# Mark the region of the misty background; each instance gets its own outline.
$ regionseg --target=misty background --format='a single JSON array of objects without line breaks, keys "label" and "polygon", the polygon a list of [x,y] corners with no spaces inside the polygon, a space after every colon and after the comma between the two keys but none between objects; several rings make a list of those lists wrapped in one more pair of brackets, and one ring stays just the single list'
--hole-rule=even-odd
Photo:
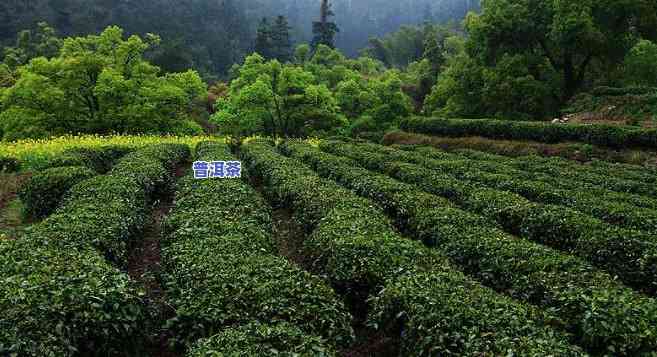
[{"label": "misty background", "polygon": [[[263,17],[286,16],[289,22],[293,44],[308,42],[312,39],[312,22],[319,18],[320,0],[28,0],[10,0],[0,2],[0,45],[8,46],[14,44],[17,33],[25,29],[34,28],[39,21],[46,21],[62,36],[69,36],[100,32],[109,25],[119,25],[129,34],[155,33],[161,36],[163,41],[157,52],[149,54],[152,61],[171,71],[181,70],[192,67],[200,71],[206,78],[223,77],[234,63],[238,63],[248,54],[252,52],[258,24]],[[428,21],[434,23],[460,22],[469,10],[479,11],[480,0],[334,0],[332,4],[335,15],[333,19],[340,29],[336,37],[336,46],[348,56],[357,56],[360,50],[366,47],[370,38],[379,37],[398,30],[403,25],[420,24]]]}]

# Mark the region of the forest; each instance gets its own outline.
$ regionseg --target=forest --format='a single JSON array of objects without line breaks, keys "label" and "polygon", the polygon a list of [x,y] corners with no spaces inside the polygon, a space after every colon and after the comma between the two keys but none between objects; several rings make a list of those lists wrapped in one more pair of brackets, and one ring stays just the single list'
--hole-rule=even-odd
[{"label": "forest", "polygon": [[[176,71],[193,67],[210,78],[225,75],[231,66],[252,51],[257,25],[263,17],[285,16],[291,26],[291,35],[295,43],[311,42],[312,34],[312,20],[319,17],[320,0],[152,0],[144,1],[126,0],[122,1],[90,0],[38,0],[34,1],[7,1],[0,4],[0,45],[13,45],[19,31],[33,28],[40,22],[47,22],[62,36],[73,36],[99,33],[109,25],[118,25],[128,33],[142,35],[153,32],[163,38],[161,50],[153,58],[157,64],[168,70]],[[341,51],[350,56],[355,56],[366,44],[370,37],[381,36],[398,29],[401,25],[420,24],[426,20],[445,22],[452,19],[459,21],[470,10],[476,10],[479,5],[478,0],[411,0],[395,1],[393,7],[388,0],[369,0],[365,1],[338,0],[332,2],[337,24],[342,30],[336,36],[336,42]]]},{"label": "forest", "polygon": [[652,0],[8,0],[0,5],[0,356],[204,357],[273,355],[326,357],[413,356],[655,356],[657,339],[657,2]]},{"label": "forest", "polygon": [[[657,59],[655,4],[650,0],[547,5],[540,1],[439,1],[435,2],[409,1],[390,3],[338,1],[328,2],[275,1],[267,2],[223,0],[168,3],[158,0],[135,3],[94,2],[83,11],[72,11],[80,4],[64,1],[2,3],[4,18],[0,41],[6,45],[0,70],[2,88],[0,127],[4,140],[45,137],[67,133],[196,133],[217,130],[226,134],[250,135],[261,131],[284,136],[381,134],[398,126],[400,120],[412,114],[456,118],[496,118],[514,120],[549,120],[579,113],[603,117],[605,108],[612,119],[620,118],[631,124],[651,123],[655,116]],[[626,88],[612,91],[603,88]]]}]

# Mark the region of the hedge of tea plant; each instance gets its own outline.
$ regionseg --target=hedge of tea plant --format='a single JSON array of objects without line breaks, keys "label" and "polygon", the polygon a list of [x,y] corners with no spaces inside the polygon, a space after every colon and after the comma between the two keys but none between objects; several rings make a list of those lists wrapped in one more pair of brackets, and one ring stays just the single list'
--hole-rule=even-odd
[{"label": "hedge of tea plant", "polygon": [[40,219],[47,216],[55,210],[64,196],[72,187],[85,180],[97,175],[95,171],[86,167],[80,166],[74,166],[72,167],[58,167],[42,171],[32,175],[28,181],[22,186],[18,194],[24,206],[23,212],[24,216],[34,219]]},{"label": "hedge of tea plant", "polygon": [[[163,252],[163,280],[168,303],[176,313],[167,323],[167,328],[174,333],[175,341],[182,345],[193,345],[197,340],[219,334],[225,338],[242,338],[249,346],[246,350],[258,351],[261,330],[248,325],[253,321],[267,324],[282,322],[306,335],[321,337],[326,346],[346,346],[354,340],[350,314],[332,289],[322,280],[301,269],[276,254],[272,239],[271,209],[252,187],[240,179],[217,179],[195,180],[190,177],[179,183],[174,208],[164,224],[166,236]],[[207,161],[234,160],[226,145],[202,142],[197,149],[197,159]],[[290,348],[304,348],[307,339],[291,336],[287,344]],[[203,343],[200,352],[212,348]],[[236,337],[236,333],[230,330],[237,327],[241,337]],[[202,353],[195,350],[192,354]]]},{"label": "hedge of tea plant", "polygon": [[273,356],[288,357],[301,356],[324,357],[336,356],[335,348],[329,345],[320,337],[308,335],[296,326],[284,322],[271,324],[257,322],[226,329],[211,337],[199,341],[186,355],[190,357],[235,356]]},{"label": "hedge of tea plant", "polygon": [[[650,234],[657,232],[657,210],[639,206],[635,195],[626,194],[625,199],[619,198],[622,194],[602,195],[588,189],[568,188],[570,189],[556,188],[550,183],[525,179],[501,172],[491,173],[480,168],[484,166],[490,168],[491,164],[483,163],[473,160],[453,160],[454,156],[447,153],[436,152],[432,155],[422,152],[412,152],[391,149],[380,146],[362,145],[361,150],[374,151],[385,155],[394,160],[418,164],[430,169],[452,176],[458,179],[482,184],[489,187],[516,193],[532,201],[547,204],[553,204],[572,208],[610,223],[624,228],[644,231]],[[652,198],[646,197],[641,200],[646,203]]]},{"label": "hedge of tea plant", "polygon": [[101,174],[107,173],[118,160],[134,149],[122,146],[100,146],[91,148],[79,147],[75,147],[64,150],[61,154],[56,154],[38,169],[41,170],[56,167],[81,166],[87,167]]},{"label": "hedge of tea plant", "polygon": [[[160,177],[152,177],[148,180],[138,180],[127,177],[118,171],[105,176],[98,176],[82,182],[72,188],[68,197],[54,215],[36,225],[18,240],[0,239],[0,351],[0,355],[43,356],[99,355],[108,356],[143,355],[146,308],[142,292],[118,266],[125,266],[129,243],[144,226],[145,210],[148,200],[146,183],[162,181]],[[190,153],[186,146],[166,145],[146,149],[140,156],[152,157],[155,164],[163,165],[156,157],[166,157],[170,160],[184,161]],[[135,160],[134,156],[123,160]]]},{"label": "hedge of tea plant", "polygon": [[285,145],[284,151],[308,163],[324,177],[330,177],[385,207],[389,214],[398,221],[401,228],[447,255],[466,272],[494,289],[531,304],[541,306],[560,318],[566,330],[574,334],[576,342],[590,352],[630,355],[653,352],[657,346],[655,337],[657,322],[657,302],[618,283],[613,277],[599,271],[578,259],[541,245],[512,236],[504,232],[488,219],[459,209],[446,199],[429,194],[413,186],[350,164],[350,160],[327,154],[306,144],[290,142]]},{"label": "hedge of tea plant", "polygon": [[[581,175],[580,177],[586,179],[586,174],[609,176],[626,180],[649,183],[653,183],[657,182],[657,178],[655,175],[655,168],[637,165],[611,162],[602,160],[594,160],[585,163],[558,157],[545,157],[533,155],[516,157],[507,156],[484,151],[479,151],[467,148],[452,151],[452,152],[471,159],[496,162],[515,167],[524,170],[528,170],[530,166],[537,165],[548,165],[551,170],[559,170],[559,174],[571,174]],[[400,147],[411,150],[415,147],[405,146]]]},{"label": "hedge of tea plant", "polygon": [[629,285],[651,293],[657,289],[657,236],[620,228],[566,207],[534,203],[514,193],[489,188],[480,184],[458,178],[421,166],[395,161],[394,151],[390,148],[383,154],[368,151],[367,147],[333,143],[321,145],[325,151],[348,156],[366,168],[385,173],[392,177],[447,199],[467,210],[489,218],[511,233],[579,256],[619,277]]},{"label": "hedge of tea plant", "polygon": [[[426,307],[424,311],[407,308],[395,298],[381,299],[375,314],[371,316],[371,324],[401,339],[404,351],[411,355],[460,354],[476,353],[483,354],[513,353],[522,351],[532,354],[578,355],[582,352],[568,343],[565,335],[546,326],[554,320],[550,315],[502,296],[472,281],[451,266],[445,258],[414,241],[402,238],[393,228],[383,212],[370,201],[357,197],[354,193],[339,186],[335,182],[320,178],[311,170],[301,165],[299,161],[284,157],[266,142],[249,142],[241,147],[241,154],[250,174],[261,179],[270,198],[295,210],[300,221],[309,231],[307,245],[318,263],[317,268],[342,289],[363,289],[373,298],[386,295],[390,287],[404,277],[419,274],[435,275],[443,282],[441,291],[435,291],[434,286],[426,285],[414,293],[423,296],[415,302]],[[462,296],[473,295],[472,304],[464,309]],[[434,327],[428,331],[425,326]]]},{"label": "hedge of tea plant", "polygon": [[573,141],[617,148],[634,147],[649,148],[653,149],[657,148],[657,129],[645,129],[602,124],[587,125],[583,124],[575,124],[559,125],[546,122],[530,122],[488,119],[441,119],[416,117],[403,120],[399,127],[405,131],[431,135],[452,137],[475,136],[480,136],[493,139],[522,140],[536,141],[546,143],[555,143]]},{"label": "hedge of tea plant", "polygon": [[186,145],[170,144],[163,144],[148,147],[125,156],[115,166],[109,174],[92,178],[82,182],[71,189],[59,209],[53,214],[33,229],[36,234],[48,239],[50,244],[58,245],[67,249],[91,245],[95,247],[110,261],[120,266],[126,265],[132,238],[146,225],[146,212],[149,202],[157,190],[166,190],[171,184],[173,174],[166,169],[174,162],[185,162],[191,154]]},{"label": "hedge of tea plant", "polygon": [[18,159],[10,157],[2,156],[0,156],[0,173],[13,173],[19,170],[20,168],[20,163]]},{"label": "hedge of tea plant", "polygon": [[633,204],[640,207],[657,208],[657,201],[654,197],[657,193],[654,183],[655,170],[645,169],[636,173],[632,178],[623,177],[629,174],[626,167],[608,168],[605,173],[588,170],[586,165],[570,166],[563,167],[558,160],[553,160],[535,157],[512,159],[496,155],[492,156],[479,152],[464,150],[454,153],[446,153],[432,148],[418,147],[415,152],[429,158],[448,161],[466,161],[476,169],[496,174],[508,175],[518,179],[544,182],[557,189],[573,190],[571,189],[584,190],[601,199]]}]

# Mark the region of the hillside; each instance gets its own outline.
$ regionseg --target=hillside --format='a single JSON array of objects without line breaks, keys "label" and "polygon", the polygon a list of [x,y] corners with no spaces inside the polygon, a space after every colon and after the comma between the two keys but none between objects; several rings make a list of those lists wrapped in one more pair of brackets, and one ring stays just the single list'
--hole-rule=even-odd
[{"label": "hillside", "polygon": [[312,357],[539,356],[656,356],[657,336],[657,3],[653,0],[594,1],[494,0],[141,0],[36,0],[0,2],[0,357],[131,357],[308,356]]}]

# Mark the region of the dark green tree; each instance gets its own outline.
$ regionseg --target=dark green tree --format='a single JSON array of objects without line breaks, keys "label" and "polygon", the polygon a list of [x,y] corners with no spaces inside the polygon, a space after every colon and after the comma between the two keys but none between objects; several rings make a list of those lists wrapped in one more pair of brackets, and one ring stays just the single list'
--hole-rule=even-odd
[{"label": "dark green tree", "polygon": [[[563,102],[568,100],[585,86],[588,77],[599,75],[591,71],[596,67],[609,69],[599,74],[609,73],[622,62],[625,56],[634,45],[639,37],[655,38],[657,25],[657,3],[653,0],[629,0],[621,1],[605,0],[555,1],[533,0],[516,1],[504,0],[491,0],[483,2],[483,14],[468,16],[467,27],[469,34],[468,49],[471,56],[478,58],[484,65],[493,66],[503,57],[519,55],[528,58],[527,63],[545,63],[557,76],[559,83],[554,94]],[[548,71],[537,67],[528,69],[537,78]],[[554,81],[550,78],[545,80]]]},{"label": "dark green tree", "polygon": [[259,54],[266,59],[271,59],[273,56],[272,29],[268,19],[265,17],[263,17],[258,25],[254,48],[255,52]]},{"label": "dark green tree", "polygon": [[9,67],[13,69],[27,63],[32,59],[38,57],[43,57],[50,58],[56,56],[62,44],[62,40],[58,38],[54,29],[44,22],[40,22],[34,30],[23,30],[18,34],[15,47],[6,47],[3,54],[4,58],[3,62]]},{"label": "dark green tree", "polygon": [[291,28],[286,17],[281,15],[276,18],[276,20],[271,29],[271,38],[273,57],[284,63],[290,61],[292,45],[290,37],[290,32]]},{"label": "dark green tree", "polygon": [[383,40],[379,38],[371,38],[369,41],[369,46],[363,50],[363,54],[367,56],[380,61],[388,67],[392,65],[390,57],[389,50]]},{"label": "dark green tree", "polygon": [[320,8],[320,20],[313,22],[313,35],[312,46],[314,50],[320,45],[325,45],[331,48],[335,48],[335,37],[339,30],[338,26],[329,19],[335,15],[332,10],[332,6],[329,0],[322,0]]}]

